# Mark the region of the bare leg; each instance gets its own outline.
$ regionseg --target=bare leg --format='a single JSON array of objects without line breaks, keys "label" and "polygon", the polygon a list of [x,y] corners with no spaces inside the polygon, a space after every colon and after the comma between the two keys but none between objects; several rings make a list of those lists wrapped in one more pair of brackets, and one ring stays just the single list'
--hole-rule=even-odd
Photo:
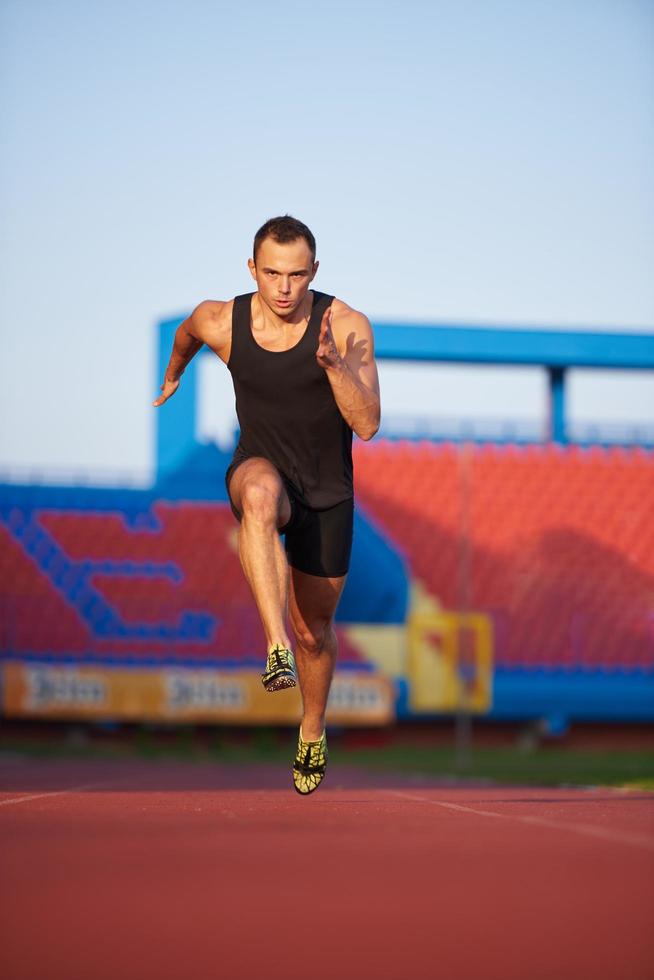
[{"label": "bare leg", "polygon": [[291,515],[290,501],[277,471],[267,460],[256,457],[245,461],[235,471],[230,481],[229,491],[234,504],[242,515],[238,539],[240,560],[255,600],[265,633],[268,650],[277,642],[286,648],[290,646],[286,625],[289,571],[285,553],[277,529],[287,523]]},{"label": "bare leg", "polygon": [[332,578],[309,575],[291,567],[290,619],[297,641],[295,655],[303,701],[302,734],[305,740],[312,741],[320,738],[325,727],[325,711],[337,655],[337,640],[333,625],[333,617],[347,576]]}]

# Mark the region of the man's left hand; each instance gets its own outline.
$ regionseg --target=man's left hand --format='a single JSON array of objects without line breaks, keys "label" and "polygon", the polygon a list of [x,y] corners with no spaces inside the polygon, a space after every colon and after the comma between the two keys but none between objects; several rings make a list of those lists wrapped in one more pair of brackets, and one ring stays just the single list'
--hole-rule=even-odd
[{"label": "man's left hand", "polygon": [[337,349],[331,326],[332,316],[331,305],[325,312],[322,318],[319,337],[319,344],[316,353],[316,358],[321,367],[327,369],[336,367],[341,363],[342,359]]}]

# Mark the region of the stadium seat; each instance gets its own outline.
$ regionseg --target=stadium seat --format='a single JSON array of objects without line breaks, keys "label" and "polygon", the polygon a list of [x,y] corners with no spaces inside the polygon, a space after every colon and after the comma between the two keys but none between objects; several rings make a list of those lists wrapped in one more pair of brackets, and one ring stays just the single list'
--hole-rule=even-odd
[{"label": "stadium seat", "polygon": [[[411,575],[442,607],[486,612],[494,624],[496,662],[507,667],[618,670],[653,669],[654,521],[654,453],[640,448],[440,444],[379,439],[369,443],[355,442],[355,474],[358,508],[406,561]],[[0,641],[2,653],[146,660],[185,660],[248,663],[260,656],[263,637],[235,547],[235,522],[225,502],[158,499],[144,492],[103,491],[101,499],[90,491],[39,488],[38,496],[26,497],[5,486],[0,489]],[[360,655],[340,627],[342,662],[361,662]]]},{"label": "stadium seat", "polygon": [[651,628],[654,586],[654,453],[642,449],[483,445],[465,448],[447,444],[376,441],[355,446],[355,468],[359,503],[376,524],[385,531],[405,557],[414,576],[433,597],[449,609],[469,607],[490,614],[495,625],[496,660],[500,665],[647,668],[654,668],[654,634]]}]

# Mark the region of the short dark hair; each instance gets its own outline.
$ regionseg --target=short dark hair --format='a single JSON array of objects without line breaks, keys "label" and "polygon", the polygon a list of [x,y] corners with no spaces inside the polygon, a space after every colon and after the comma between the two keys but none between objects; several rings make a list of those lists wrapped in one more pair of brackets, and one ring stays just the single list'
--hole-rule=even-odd
[{"label": "short dark hair", "polygon": [[271,237],[275,241],[282,244],[293,242],[300,238],[304,238],[312,253],[312,260],[315,261],[316,249],[316,242],[314,236],[308,227],[297,219],[287,214],[272,218],[265,222],[257,232],[254,238],[253,249],[253,259],[256,264],[256,257],[259,247],[266,238]]}]

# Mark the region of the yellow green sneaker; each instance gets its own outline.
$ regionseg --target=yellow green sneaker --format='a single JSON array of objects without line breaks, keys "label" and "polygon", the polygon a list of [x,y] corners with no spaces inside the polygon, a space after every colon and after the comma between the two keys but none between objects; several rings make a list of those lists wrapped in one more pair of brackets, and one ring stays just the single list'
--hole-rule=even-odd
[{"label": "yellow green sneaker", "polygon": [[291,650],[277,644],[268,652],[265,670],[262,675],[262,682],[265,689],[271,692],[296,686],[296,672],[294,656]]},{"label": "yellow green sneaker", "polygon": [[303,795],[307,795],[315,791],[322,781],[325,775],[328,756],[327,743],[325,730],[319,740],[307,741],[303,739],[301,725],[300,728],[297,751],[293,767],[293,779],[295,791]]}]

